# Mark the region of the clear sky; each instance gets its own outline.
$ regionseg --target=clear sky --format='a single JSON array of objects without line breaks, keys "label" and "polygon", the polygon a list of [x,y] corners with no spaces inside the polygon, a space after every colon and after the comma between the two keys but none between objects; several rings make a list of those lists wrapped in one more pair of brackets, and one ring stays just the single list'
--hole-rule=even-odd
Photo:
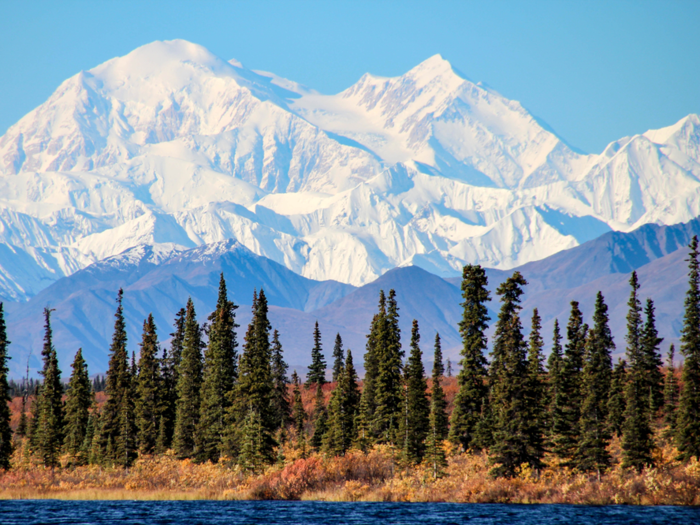
[{"label": "clear sky", "polygon": [[509,98],[517,100],[573,145],[588,152],[599,152],[612,140],[671,124],[689,113],[700,113],[700,1],[487,1],[410,0],[246,1],[140,1],[123,0],[57,1],[1,0],[0,13],[0,133],[46,99],[61,82],[72,75],[155,40],[182,38],[203,45],[222,58],[239,60],[249,68],[271,71],[326,93],[342,91],[366,72],[382,76],[397,76],[438,52],[472,81],[482,81]]}]

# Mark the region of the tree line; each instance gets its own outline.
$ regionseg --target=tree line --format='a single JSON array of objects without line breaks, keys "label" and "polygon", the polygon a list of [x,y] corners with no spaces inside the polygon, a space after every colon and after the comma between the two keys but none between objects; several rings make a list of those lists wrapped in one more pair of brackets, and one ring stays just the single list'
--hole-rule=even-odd
[{"label": "tree line", "polygon": [[[334,340],[331,369],[333,387],[327,403],[324,390],[327,369],[318,322],[314,329],[311,362],[304,385],[295,371],[289,379],[279,332],[269,323],[267,299],[263,290],[253,294],[252,317],[239,352],[235,304],[228,299],[225,280],[221,274],[217,306],[205,323],[199,323],[192,300],[176,314],[170,346],[161,348],[152,314],[144,321],[139,357],[128,354],[122,290],[118,294],[108,372],[103,379],[91,382],[81,349],[76,354],[67,388],[63,387],[51,330],[51,309],[45,309],[42,381],[30,411],[25,394],[16,436],[27,441],[29,453],[47,467],[69,464],[129,465],[141,454],[162,454],[171,449],[176,456],[201,462],[227,460],[255,472],[283,459],[283,443],[292,444],[304,456],[313,451],[340,456],[353,447],[365,451],[376,445],[389,446],[402,465],[427,464],[437,478],[446,466],[446,443],[463,452],[487,451],[494,476],[516,476],[524,466],[537,471],[548,462],[600,475],[613,463],[609,447],[614,436],[620,437],[623,467],[641,470],[654,465],[654,450],[659,439],[674,442],[680,461],[700,456],[700,271],[698,238],[690,242],[689,274],[680,350],[684,358],[680,382],[675,371],[673,344],[663,367],[653,299],[641,300],[637,272],[631,274],[627,317],[626,358],[613,365],[612,354],[616,347],[609,327],[608,308],[601,292],[597,293],[591,327],[586,322],[577,302],[573,300],[564,335],[557,319],[554,323],[551,352],[545,364],[539,310],[532,311],[529,335],[524,337],[520,303],[527,281],[517,270],[495,290],[500,302],[489,358],[487,302],[491,300],[486,273],[480,265],[466,265],[462,272],[461,365],[457,378],[458,389],[449,418],[443,386],[445,371],[440,335],[435,334],[430,385],[424,368],[419,324],[413,319],[407,358],[399,326],[399,308],[394,290],[380,292],[377,310],[370,325],[364,357],[365,378],[360,386],[351,350],[345,350],[339,333]],[[8,402],[0,402],[0,468],[9,469],[14,443]],[[0,302],[0,400],[9,401],[7,328]],[[307,414],[301,398],[304,389],[316,392],[313,410]],[[106,401],[98,408],[94,391],[104,387]]]}]

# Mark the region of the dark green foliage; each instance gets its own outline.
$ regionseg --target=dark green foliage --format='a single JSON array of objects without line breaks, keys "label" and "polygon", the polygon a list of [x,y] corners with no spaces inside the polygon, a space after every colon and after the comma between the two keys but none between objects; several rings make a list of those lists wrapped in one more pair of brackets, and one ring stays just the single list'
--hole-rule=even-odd
[{"label": "dark green foliage", "polygon": [[365,452],[369,449],[373,441],[370,424],[371,420],[371,413],[368,407],[368,401],[363,390],[357,415],[355,419],[355,431],[356,435],[355,446],[362,451]]},{"label": "dark green foliage", "polygon": [[75,356],[72,366],[73,371],[69,381],[65,407],[64,446],[65,452],[71,455],[77,464],[85,464],[88,458],[86,454],[81,454],[88,430],[90,415],[89,411],[94,401],[94,394],[92,393],[87,364],[82,356],[82,349],[79,349]]},{"label": "dark green foliage", "polygon": [[664,414],[664,424],[666,428],[664,434],[667,439],[671,438],[675,435],[676,429],[676,420],[678,407],[679,391],[679,387],[674,364],[674,359],[675,349],[672,343],[669,349],[667,367],[664,382],[664,402],[663,406]]},{"label": "dark green foliage", "polygon": [[264,469],[264,465],[269,462],[269,454],[266,443],[268,439],[266,435],[267,433],[262,423],[261,416],[251,408],[243,421],[242,436],[240,452],[238,459],[239,464],[243,469],[255,473],[259,473]]},{"label": "dark green foliage", "polygon": [[627,380],[627,364],[625,360],[620,359],[614,368],[612,375],[610,391],[608,402],[608,427],[611,434],[620,437],[622,434],[622,429],[626,407],[626,399],[625,395]]},{"label": "dark green foliage", "polygon": [[611,387],[612,373],[612,361],[611,354],[615,347],[608,322],[608,308],[600,291],[596,298],[595,309],[593,318],[594,324],[588,334],[586,354],[583,369],[583,401],[581,409],[580,435],[576,459],[576,466],[583,471],[595,471],[599,474],[609,467],[611,458],[607,450],[607,446],[611,438],[608,422],[608,404]]},{"label": "dark green foliage", "polygon": [[403,443],[403,459],[410,464],[416,464],[421,462],[425,452],[425,440],[428,433],[429,425],[430,407],[427,395],[427,386],[422,358],[422,352],[419,345],[420,339],[418,323],[414,318],[412,326],[410,352],[404,371],[404,377],[406,393],[405,400],[404,416],[401,420],[400,431],[400,437]]},{"label": "dark green foliage", "polygon": [[522,333],[522,328],[519,315],[522,289],[528,282],[517,271],[498,287],[497,292],[501,299],[501,307],[496,327],[490,372],[491,376],[491,409],[493,413],[493,433],[494,443],[490,450],[490,460],[494,467],[492,471],[493,475],[509,477],[516,475],[521,465],[527,464],[534,468],[541,468],[541,461],[536,452],[529,449],[528,431],[530,427],[528,403],[531,397],[526,354],[526,346]]},{"label": "dark green foliage", "polygon": [[585,343],[588,327],[583,322],[583,316],[576,301],[572,301],[570,318],[567,327],[567,342],[563,359],[563,366],[561,378],[561,389],[562,393],[559,418],[554,424],[555,430],[552,436],[552,451],[560,458],[568,462],[572,461],[578,447],[579,429],[583,391],[583,382],[582,373],[585,350]]},{"label": "dark green foliage", "polygon": [[293,392],[292,409],[292,418],[298,439],[305,434],[304,426],[307,416],[303,405],[300,387],[300,381],[295,369],[292,375]]},{"label": "dark green foliage", "polygon": [[351,352],[349,349],[344,364],[338,377],[338,383],[331,396],[328,411],[328,428],[323,440],[323,448],[326,453],[336,455],[343,454],[349,449],[356,437],[355,428],[355,420],[359,410],[360,394],[357,382],[357,376]]},{"label": "dark green foliage", "polygon": [[319,450],[322,446],[324,437],[328,428],[328,415],[324,400],[324,396],[321,384],[317,383],[314,410],[314,432],[311,439],[310,444],[314,449]]},{"label": "dark green foliage", "polygon": [[527,365],[527,393],[529,397],[525,403],[530,413],[527,431],[527,442],[528,454],[539,463],[544,455],[545,447],[545,435],[547,422],[546,415],[546,377],[543,352],[544,343],[541,334],[541,319],[535,307],[532,317],[528,348]]},{"label": "dark green foliage", "polygon": [[[7,360],[9,359],[8,348],[10,341],[7,340],[6,327],[4,316],[3,302],[0,302],[0,469],[6,470],[11,467],[10,460],[14,449],[12,439],[12,432],[10,426],[10,422],[11,414],[8,402],[11,401],[7,376],[9,371]],[[23,409],[24,407],[24,398],[23,400]]]},{"label": "dark green foliage", "polygon": [[553,345],[548,360],[547,366],[548,370],[547,381],[547,398],[548,402],[547,415],[547,439],[549,444],[554,443],[558,435],[560,435],[564,418],[564,409],[566,404],[564,380],[564,372],[563,351],[561,343],[562,339],[559,324],[557,319],[555,319],[553,333]]},{"label": "dark green foliage", "polygon": [[120,289],[117,296],[117,310],[115,314],[115,323],[112,341],[110,348],[110,358],[106,381],[106,389],[107,399],[102,409],[100,417],[100,427],[96,442],[96,449],[93,455],[95,461],[111,464],[115,463],[129,465],[136,455],[135,440],[131,435],[133,419],[133,398],[131,394],[132,380],[126,346],[127,338],[122,302],[124,291]]},{"label": "dark green foliage", "polygon": [[313,385],[319,385],[323,386],[326,382],[325,373],[326,375],[326,363],[325,358],[322,352],[321,334],[318,325],[318,321],[316,321],[313,335],[314,345],[311,354],[312,360],[307,377],[306,383],[306,387],[309,388]]},{"label": "dark green foliage", "polygon": [[161,424],[159,422],[159,448],[164,451],[171,447],[174,433],[178,395],[177,391],[178,375],[184,341],[186,310],[182,307],[176,315],[174,324],[175,332],[171,333],[171,343],[170,350],[164,347],[160,365],[162,381],[161,402],[162,434],[160,428]]},{"label": "dark green foliage", "polygon": [[36,408],[34,442],[36,452],[43,464],[49,467],[55,467],[59,465],[59,458],[63,442],[63,404],[62,399],[63,389],[60,377],[61,372],[59,368],[55,349],[53,345],[50,318],[52,310],[44,308],[45,327],[44,344],[42,351],[43,367],[41,373],[43,380],[36,402]]},{"label": "dark green foliage", "polygon": [[461,369],[457,378],[459,389],[454,401],[454,408],[450,422],[449,440],[464,450],[473,449],[477,450],[488,446],[490,439],[480,438],[486,428],[484,424],[487,405],[488,388],[486,383],[487,377],[487,362],[484,354],[487,349],[487,338],[485,334],[489,319],[486,304],[491,298],[487,288],[488,280],[484,269],[478,265],[466,265],[463,269],[461,288],[463,300],[463,314],[459,326],[463,344],[461,352]]},{"label": "dark green foliage", "polygon": [[291,414],[290,402],[288,398],[288,388],[289,380],[287,377],[288,364],[283,360],[283,351],[282,346],[279,340],[279,331],[273,330],[271,369],[273,386],[272,399],[271,398],[273,425],[274,429],[282,428],[289,422]]},{"label": "dark green foliage", "polygon": [[645,317],[645,322],[641,337],[641,354],[643,367],[646,371],[647,390],[649,397],[649,401],[650,417],[653,417],[663,405],[663,375],[661,371],[662,361],[660,350],[660,345],[664,338],[658,337],[655,321],[655,308],[652,299],[647,298],[644,311]]},{"label": "dark green foliage", "polygon": [[376,383],[378,372],[378,344],[380,340],[380,331],[384,328],[386,313],[386,300],[383,290],[380,290],[378,312],[373,317],[369,333],[367,336],[366,351],[364,356],[365,374],[363,385],[361,405],[361,409],[356,427],[360,433],[359,435],[364,447],[368,446],[375,438],[375,433],[372,425],[376,408]]},{"label": "dark green foliage", "polygon": [[81,464],[86,463],[91,463],[91,456],[94,438],[96,433],[96,429],[98,425],[98,419],[97,406],[94,394],[92,391],[92,400],[88,416],[87,424],[85,430],[85,435],[77,456]]},{"label": "dark green foliage", "polygon": [[632,272],[630,283],[632,290],[628,303],[627,328],[627,354],[629,365],[628,379],[625,392],[626,408],[624,419],[622,441],[623,457],[622,464],[623,468],[634,468],[640,472],[645,466],[654,464],[651,453],[653,447],[652,432],[650,424],[649,410],[648,372],[645,362],[642,343],[642,309],[638,296],[639,284],[636,272]]},{"label": "dark green foliage", "polygon": [[686,294],[684,318],[681,340],[681,353],[684,358],[682,373],[682,384],[676,421],[676,441],[680,459],[688,460],[692,457],[700,458],[700,270],[698,258],[698,239],[695,235],[690,243],[689,264],[689,288]]},{"label": "dark green foliage", "polygon": [[136,402],[135,407],[139,446],[141,453],[150,454],[154,452],[160,428],[162,383],[160,369],[160,364],[158,359],[159,347],[156,329],[152,314],[149,314],[148,318],[144,321],[138,372],[136,380]]},{"label": "dark green foliage", "polygon": [[333,364],[332,381],[335,382],[339,381],[340,374],[344,366],[344,359],[343,344],[342,339],[339,333],[337,333],[334,346],[333,353]]},{"label": "dark green foliage", "polygon": [[377,373],[375,385],[375,393],[376,407],[373,420],[373,429],[380,442],[396,444],[399,439],[398,429],[403,413],[403,405],[404,397],[403,390],[402,361],[404,354],[401,348],[398,307],[395,292],[392,288],[389,293],[386,305],[386,316],[380,326],[376,349],[377,367]]},{"label": "dark green foliage", "polygon": [[199,424],[196,437],[196,455],[199,461],[217,461],[223,452],[223,444],[226,427],[226,416],[232,401],[232,394],[238,373],[237,364],[238,359],[235,314],[237,307],[233,302],[228,300],[226,285],[223,272],[220,277],[219,290],[216,309],[209,317],[210,324],[208,345],[204,354],[203,373],[203,381],[201,389],[201,402]]},{"label": "dark green foliage", "polygon": [[434,347],[434,363],[432,373],[432,390],[430,398],[431,416],[429,434],[432,433],[438,444],[447,438],[448,430],[447,403],[442,385],[442,379],[444,374],[444,370],[440,335],[436,332]]},{"label": "dark green foliage", "polygon": [[201,405],[202,361],[202,353],[201,328],[197,320],[194,306],[191,297],[187,302],[182,356],[179,368],[177,389],[178,395],[173,447],[178,457],[183,458],[190,458],[195,456],[195,436],[199,421]]}]

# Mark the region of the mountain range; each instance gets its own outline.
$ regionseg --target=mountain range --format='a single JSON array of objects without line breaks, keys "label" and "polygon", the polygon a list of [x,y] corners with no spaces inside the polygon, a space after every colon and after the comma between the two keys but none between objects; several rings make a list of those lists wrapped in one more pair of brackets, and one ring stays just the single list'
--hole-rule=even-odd
[{"label": "mountain range", "polygon": [[[309,363],[314,323],[318,320],[328,361],[336,332],[341,334],[346,347],[352,349],[360,369],[369,325],[376,309],[379,291],[396,290],[404,345],[413,319],[419,320],[425,362],[430,363],[435,333],[439,331],[446,355],[456,364],[461,344],[457,326],[461,316],[460,278],[442,278],[415,266],[394,268],[371,283],[358,287],[333,281],[315,281],[298,275],[283,266],[252,252],[234,239],[183,250],[173,245],[141,245],[95,263],[57,281],[27,302],[5,304],[11,355],[11,375],[22,376],[28,363],[34,374],[39,367],[44,307],[56,308],[53,317],[54,339],[62,369],[66,372],[77,348],[82,347],[92,374],[105,372],[114,319],[116,290],[124,288],[124,304],[130,351],[138,352],[142,322],[149,313],[153,312],[161,342],[167,344],[175,314],[192,296],[200,322],[206,321],[216,302],[220,274],[224,273],[230,298],[238,305],[239,342],[251,317],[249,307],[254,290],[264,289],[270,304],[270,318],[273,328],[279,330],[287,362],[303,375]],[[610,324],[616,343],[615,356],[623,356],[630,271],[636,270],[641,281],[640,297],[655,300],[658,326],[664,349],[679,338],[687,279],[686,246],[693,235],[700,235],[700,218],[684,224],[669,226],[646,225],[630,233],[610,232],[574,248],[517,268],[528,281],[522,303],[523,326],[528,330],[533,307],[537,307],[543,319],[543,335],[549,349],[554,318],[566,326],[571,300],[578,300],[587,322],[591,319],[596,290],[601,290],[610,309]],[[489,268],[491,333],[497,316],[498,304],[495,290],[512,272]]]},{"label": "mountain range", "polygon": [[[343,92],[330,96],[269,73],[250,70],[234,60],[228,61],[193,43],[177,40],[149,44],[68,79],[42,104],[16,123],[0,139],[0,299],[30,302],[12,308],[28,309],[63,278],[101,262],[119,265],[125,256],[139,258],[145,272],[151,264],[168,268],[172,260],[236,240],[236,249],[263,258],[295,273],[286,292],[279,288],[279,308],[305,315],[326,310],[350,290],[377,282],[395,267],[418,267],[441,278],[455,277],[467,261],[506,271],[577,247],[608,232],[632,232],[646,224],[673,225],[700,216],[700,117],[691,114],[671,126],[614,141],[600,155],[579,153],[521,105],[460,74],[441,56],[433,56],[398,78],[383,78],[367,74]],[[181,276],[172,273],[167,281],[196,296]],[[111,305],[114,284],[108,295],[94,294],[91,300]],[[595,270],[584,265],[578,269],[588,275]]]}]

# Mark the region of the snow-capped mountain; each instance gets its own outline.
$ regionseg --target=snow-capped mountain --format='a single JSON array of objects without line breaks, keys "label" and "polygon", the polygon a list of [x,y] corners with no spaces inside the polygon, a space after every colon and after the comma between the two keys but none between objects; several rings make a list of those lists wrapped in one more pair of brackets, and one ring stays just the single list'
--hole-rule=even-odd
[{"label": "snow-capped mountain", "polygon": [[235,61],[226,62],[200,46],[179,40],[153,43],[66,80],[47,101],[15,124],[0,140],[0,298],[26,300],[58,278],[136,245],[169,243],[181,249],[234,238],[255,253],[269,258],[306,277],[361,285],[394,267],[413,264],[443,276],[454,275],[466,261],[506,269],[576,246],[611,229],[629,231],[645,223],[674,224],[700,215],[700,117],[692,114],[670,127],[612,142],[600,156],[577,153],[518,104],[460,75],[442,57],[434,56],[398,78],[366,76],[338,95],[324,95],[269,73],[251,71]]}]

